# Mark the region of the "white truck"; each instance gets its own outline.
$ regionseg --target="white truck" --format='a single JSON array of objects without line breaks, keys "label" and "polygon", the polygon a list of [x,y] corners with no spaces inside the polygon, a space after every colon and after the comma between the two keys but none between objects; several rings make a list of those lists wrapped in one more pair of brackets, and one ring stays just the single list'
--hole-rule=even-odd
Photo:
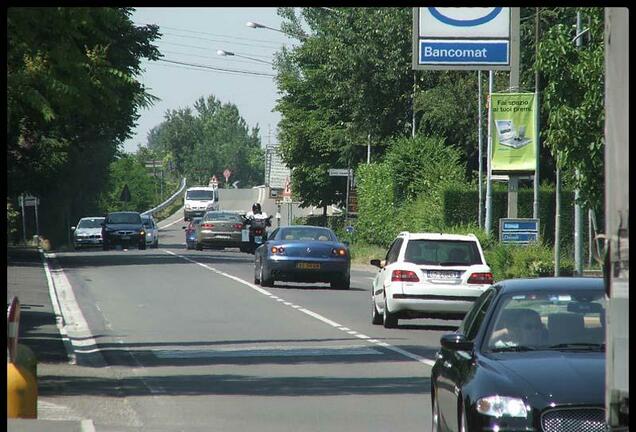
[{"label": "white truck", "polygon": [[605,9],[605,232],[604,273],[606,290],[608,298],[606,321],[606,417],[611,431],[628,431],[629,398],[629,197],[629,14],[628,8],[610,7]]}]

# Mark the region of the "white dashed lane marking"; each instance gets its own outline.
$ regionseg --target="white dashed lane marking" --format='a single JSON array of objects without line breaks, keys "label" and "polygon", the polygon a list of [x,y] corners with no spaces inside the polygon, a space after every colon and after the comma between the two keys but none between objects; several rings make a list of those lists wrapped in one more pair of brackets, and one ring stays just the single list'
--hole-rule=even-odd
[{"label": "white dashed lane marking", "polygon": [[[387,343],[372,339],[365,335],[359,333],[329,319],[319,314],[300,306],[289,304],[289,306],[339,330],[358,337],[368,342],[399,354],[415,361],[432,367],[436,363],[432,360],[391,345]],[[173,252],[164,249],[164,252],[201,266],[220,275],[229,278],[273,299],[287,305],[288,302],[260,287],[235,276]]]}]

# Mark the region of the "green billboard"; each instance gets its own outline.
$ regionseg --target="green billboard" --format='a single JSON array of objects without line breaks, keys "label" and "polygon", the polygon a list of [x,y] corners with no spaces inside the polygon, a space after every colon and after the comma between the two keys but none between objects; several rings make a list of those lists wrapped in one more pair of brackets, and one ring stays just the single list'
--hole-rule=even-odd
[{"label": "green billboard", "polygon": [[495,174],[518,173],[534,173],[536,166],[537,149],[535,135],[535,93],[496,93],[490,95],[491,110],[493,123],[491,129],[492,148],[491,171]]}]

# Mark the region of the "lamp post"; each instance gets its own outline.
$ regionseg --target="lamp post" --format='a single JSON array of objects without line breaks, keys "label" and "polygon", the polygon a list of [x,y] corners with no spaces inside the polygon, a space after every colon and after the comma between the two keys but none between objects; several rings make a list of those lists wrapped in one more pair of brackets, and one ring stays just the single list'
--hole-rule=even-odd
[{"label": "lamp post", "polygon": [[283,30],[271,27],[258,23],[250,21],[249,20],[246,24],[248,27],[257,29],[258,28],[263,28],[279,32],[288,36],[290,36],[297,37],[302,40],[306,40],[308,36],[301,34],[291,33],[284,31]]},{"label": "lamp post", "polygon": [[270,65],[272,65],[272,63],[265,60],[255,58],[247,56],[233,52],[219,49],[218,51],[217,49],[217,55],[222,56],[233,56],[247,59],[258,62],[264,63]]}]

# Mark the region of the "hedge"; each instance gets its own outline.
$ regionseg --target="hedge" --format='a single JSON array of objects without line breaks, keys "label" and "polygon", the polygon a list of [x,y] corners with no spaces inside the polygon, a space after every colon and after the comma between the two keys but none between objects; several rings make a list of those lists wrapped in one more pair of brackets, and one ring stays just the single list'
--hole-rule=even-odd
[{"label": "hedge", "polygon": [[[454,185],[444,191],[443,202],[443,219],[446,226],[460,225],[477,222],[478,217],[478,191],[473,187],[465,187]],[[540,237],[548,245],[554,245],[555,190],[553,186],[541,185],[539,192],[539,203]],[[569,249],[573,247],[574,213],[574,191],[561,191],[561,247]],[[492,223],[493,234],[498,238],[499,234],[499,218],[507,218],[507,190],[505,185],[495,184],[493,188],[492,201],[493,218]],[[533,214],[533,208],[534,192],[532,188],[519,188],[518,201],[518,218],[531,218]],[[588,223],[587,212],[583,218],[583,228],[584,246],[588,241]],[[598,226],[602,226],[603,221],[598,219]],[[482,217],[485,217],[485,209]]]}]

